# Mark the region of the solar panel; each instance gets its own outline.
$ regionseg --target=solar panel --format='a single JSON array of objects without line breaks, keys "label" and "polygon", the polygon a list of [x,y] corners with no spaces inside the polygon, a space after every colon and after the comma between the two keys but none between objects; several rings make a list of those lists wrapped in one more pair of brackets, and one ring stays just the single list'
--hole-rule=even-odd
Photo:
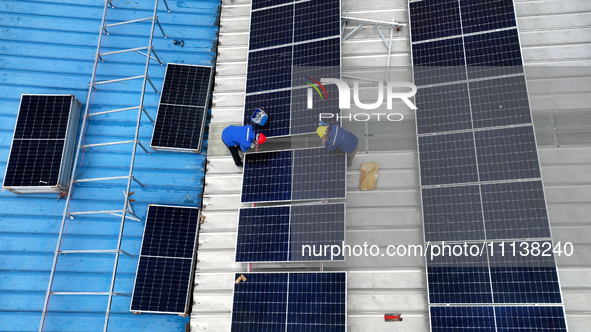
[{"label": "solar panel", "polygon": [[196,256],[199,216],[199,208],[150,205],[147,212],[146,221],[130,309],[135,312],[153,312],[186,314],[189,310],[191,282],[192,284],[194,260]]},{"label": "solar panel", "polygon": [[424,0],[426,1],[411,2],[409,4],[412,43],[432,39],[448,37],[462,34],[460,19],[459,0]]},{"label": "solar panel", "polygon": [[69,185],[69,179],[71,172],[81,105],[72,95],[22,95],[12,143],[3,183],[3,189],[7,189],[15,193],[45,193],[66,192]]},{"label": "solar panel", "polygon": [[[260,131],[268,137],[294,135],[314,132],[318,123],[317,115],[322,112],[322,108],[330,107],[326,103],[316,102],[312,110],[292,109],[303,104],[299,101],[293,103],[293,98],[307,92],[306,88],[289,97],[284,95],[286,90],[298,87],[308,87],[302,78],[311,78],[311,84],[324,78],[340,78],[341,53],[340,24],[340,0],[313,0],[309,1],[255,1],[252,5],[249,49],[247,70],[244,124],[250,124],[250,118],[255,108],[269,108],[269,121]],[[331,113],[340,112],[337,106]],[[334,95],[334,100],[338,100],[338,95]],[[291,96],[291,102],[286,103]]]},{"label": "solar panel", "polygon": [[[491,282],[488,265],[486,249],[485,243],[477,243],[478,247],[484,250],[484,254],[475,256],[470,254],[464,255],[463,252],[463,244],[444,244],[448,247],[442,247],[442,251],[439,255],[431,257],[432,247],[428,248],[427,257],[427,273],[429,296],[429,301],[431,304],[438,303],[493,303],[493,298],[491,292]],[[458,255],[454,255],[454,246],[457,246],[462,252]],[[456,253],[459,253],[458,248],[456,248]]]},{"label": "solar panel", "polygon": [[346,177],[345,154],[331,153],[326,148],[310,148],[312,149],[288,150],[270,152],[248,153],[245,156],[241,202],[262,202],[336,198],[344,198],[346,194]]},{"label": "solar panel", "polygon": [[271,262],[344,260],[344,256],[340,253],[323,250],[325,245],[341,247],[345,237],[345,203],[333,204],[301,205],[254,208],[244,208],[240,210],[236,252],[236,262]]},{"label": "solar panel", "polygon": [[342,272],[328,273],[291,273],[289,277],[287,331],[346,331],[346,273]]},{"label": "solar panel", "polygon": [[[246,280],[235,283],[234,290],[232,316],[232,324],[231,331],[245,331],[245,332],[262,330],[271,331],[285,331],[285,327],[287,319],[288,273],[244,273]],[[236,280],[241,277],[241,274],[235,274]]]},{"label": "solar panel", "polygon": [[534,133],[532,125],[531,126],[519,127],[479,131],[475,131],[476,148],[478,159],[478,167],[481,181],[489,181],[534,178],[540,178],[541,176]]},{"label": "solar panel", "polygon": [[162,147],[186,150],[200,150],[202,138],[202,131],[206,114],[205,108],[199,107],[180,106],[174,105],[160,104],[151,143],[152,147],[158,149]]},{"label": "solar panel", "polygon": [[328,0],[316,1],[311,1],[301,2],[295,4],[294,43],[340,35],[340,23],[341,17],[340,4],[340,0]]},{"label": "solar panel", "polygon": [[427,88],[418,88],[415,97],[417,109],[416,116],[417,133],[422,134],[461,130],[472,129],[472,120],[470,108],[470,100],[468,90],[468,85],[464,83],[457,84],[438,86]]},{"label": "solar panel", "polygon": [[[346,272],[323,272],[321,273],[247,273],[235,275],[237,282],[234,287],[234,293],[231,331],[346,331]],[[245,279],[239,280],[243,275]]]},{"label": "solar panel", "polygon": [[22,95],[18,116],[13,139],[65,139],[67,133],[68,121],[73,97],[70,95],[58,95],[54,96],[48,95]]},{"label": "solar panel", "polygon": [[241,202],[247,202],[276,201],[286,201],[291,200],[291,186],[293,155],[293,150],[255,153],[245,153],[243,173],[242,195]]},{"label": "solar panel", "polygon": [[192,276],[192,260],[188,259],[176,259],[146,256],[140,256],[131,304],[131,311],[137,312],[186,313],[190,294],[189,289]]},{"label": "solar panel", "polygon": [[431,306],[430,310],[431,332],[450,332],[465,331],[496,332],[495,317],[495,312],[493,307],[473,307],[457,306],[451,307],[435,306]]},{"label": "solar panel", "polygon": [[164,150],[200,152],[203,138],[210,92],[213,76],[213,68],[204,66],[168,64],[167,67],[151,142],[151,147],[156,150]]},{"label": "solar panel", "polygon": [[422,188],[422,201],[425,241],[452,241],[485,240],[485,234],[480,189],[478,185],[431,188]]},{"label": "solar panel", "polygon": [[518,33],[517,29],[512,29],[481,34],[464,36],[464,43],[465,47],[466,61],[469,67],[468,72],[469,78],[478,78],[523,73],[523,62],[521,56],[521,51]]},{"label": "solar panel", "polygon": [[[563,307],[542,307],[537,304],[562,303],[551,242],[545,239],[551,237],[533,129],[518,32],[512,0],[423,0],[409,3],[414,82],[419,87],[415,100],[418,108],[416,112],[425,242],[447,241],[450,247],[467,245],[480,247],[489,256],[455,255],[451,252],[427,260],[431,331],[566,331]],[[533,247],[539,244],[551,248],[548,256],[539,255],[540,251],[523,255],[519,251],[519,245]],[[492,306],[497,304],[536,304],[536,307],[516,307]],[[482,303],[490,306],[468,307],[448,304]],[[512,252],[511,243],[517,244],[517,254]],[[480,240],[496,241],[486,243]]]},{"label": "solar panel", "polygon": [[460,133],[426,136],[419,137],[419,153],[421,184],[422,186],[446,184],[474,182],[478,182],[478,177],[475,154],[473,133],[470,132],[466,133]]},{"label": "solar panel", "polygon": [[337,198],[344,198],[346,190],[346,155],[343,153],[332,153],[325,148],[315,149],[303,149],[294,151],[294,156],[292,184],[292,200],[316,199]]},{"label": "solar panel", "polygon": [[513,27],[517,26],[514,9],[513,0],[483,0],[477,2],[466,0],[460,0],[462,28],[464,34],[473,33],[498,29]]},{"label": "solar panel", "polygon": [[190,259],[194,256],[199,216],[199,209],[193,208],[151,205],[148,209],[141,250],[141,255],[146,256],[152,256],[182,258]]},{"label": "solar panel", "polygon": [[415,85],[420,86],[467,80],[467,75],[465,65],[465,58],[462,37],[440,40],[410,45],[412,48],[412,53],[414,80]]},{"label": "solar panel", "polygon": [[488,307],[480,306],[455,306],[451,307],[437,306],[432,306],[430,309],[431,331],[436,332],[474,331],[491,332],[510,332],[517,331],[536,332],[547,331],[566,332],[567,330],[563,306],[493,306]]},{"label": "solar panel", "polygon": [[339,203],[337,204],[326,204],[312,205],[292,206],[291,214],[290,239],[290,252],[292,261],[326,261],[330,260],[339,261],[345,260],[343,253],[337,253],[336,251],[324,250],[326,245],[333,247],[334,246],[341,248],[345,239],[345,203]]},{"label": "solar panel", "polygon": [[290,206],[280,206],[278,207],[248,208],[240,208],[235,262],[284,262],[289,261],[290,231]]},{"label": "solar panel", "polygon": [[292,43],[294,36],[294,29],[293,25],[294,9],[294,5],[286,5],[288,6],[273,7],[252,12],[251,16],[249,49],[253,50],[281,45]]},{"label": "solar panel", "polygon": [[161,94],[160,104],[180,105],[184,106],[207,107],[210,91],[210,87],[213,76],[213,68],[209,66],[186,65],[180,64],[173,64],[169,63],[167,66]]},{"label": "solar panel", "polygon": [[552,251],[554,247],[551,241],[521,241],[514,244],[507,242],[494,243],[494,254],[489,256],[490,264],[490,273],[495,303],[562,303],[556,265]]},{"label": "solar panel", "polygon": [[563,307],[559,306],[501,306],[495,307],[496,323],[498,332],[510,332],[514,331],[527,332],[539,332],[543,331],[566,332],[567,328],[565,316]]},{"label": "solar panel", "polygon": [[290,88],[291,78],[292,54],[292,46],[285,46],[276,48],[250,52],[248,56],[246,91],[247,94],[257,92]]},{"label": "solar panel", "polygon": [[532,122],[526,85],[524,76],[517,76],[480,81],[470,82],[470,99],[472,110],[473,123],[475,128],[481,128],[530,123]]},{"label": "solar panel", "polygon": [[484,214],[488,239],[521,239],[548,238],[551,236],[542,182],[543,181],[527,181],[481,185],[483,206],[483,210]]}]

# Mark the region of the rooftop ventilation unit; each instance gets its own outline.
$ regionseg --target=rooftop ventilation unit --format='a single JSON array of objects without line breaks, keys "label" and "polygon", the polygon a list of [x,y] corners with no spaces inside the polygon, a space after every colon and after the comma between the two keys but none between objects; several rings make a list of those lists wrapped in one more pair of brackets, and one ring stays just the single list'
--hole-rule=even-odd
[{"label": "rooftop ventilation unit", "polygon": [[78,128],[81,104],[73,95],[31,95],[23,94],[21,100],[16,125],[2,188],[18,194],[27,193],[67,193],[70,178]]}]

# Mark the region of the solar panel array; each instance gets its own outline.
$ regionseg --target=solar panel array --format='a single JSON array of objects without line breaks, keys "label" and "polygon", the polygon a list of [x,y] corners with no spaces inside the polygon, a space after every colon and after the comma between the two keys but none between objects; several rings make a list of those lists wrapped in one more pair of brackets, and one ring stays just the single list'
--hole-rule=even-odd
[{"label": "solar panel array", "polygon": [[191,289],[196,251],[200,213],[198,208],[150,205],[148,210],[134,287],[130,310],[136,312],[148,312],[186,314],[190,303]]},{"label": "solar panel array", "polygon": [[173,64],[168,64],[166,71],[151,143],[151,148],[163,150],[184,151],[200,152],[203,138],[213,74],[213,67],[204,66]]},{"label": "solar panel array", "polygon": [[[477,329],[484,331],[533,330],[566,331],[563,306],[533,307],[511,307],[502,305],[525,304],[560,305],[562,301],[554,255],[520,255],[519,246],[536,243],[553,248],[531,114],[513,0],[424,0],[409,2],[411,41],[414,81],[418,89],[415,98],[417,108],[416,115],[425,242],[454,245],[467,244],[481,249],[481,255],[455,255],[451,253],[426,259],[432,331],[451,331]],[[463,307],[440,307],[445,304],[476,304],[489,306]],[[518,246],[517,254],[508,249],[511,243]],[[546,320],[549,325],[540,325],[539,320]]]},{"label": "solar panel array", "polygon": [[289,201],[339,198],[346,198],[346,154],[332,154],[325,148],[311,148],[296,150],[284,150],[268,152],[249,153],[245,154],[241,200],[242,203],[253,202]]},{"label": "solar panel array", "polygon": [[324,245],[335,245],[340,247],[345,239],[345,203],[325,204],[244,208],[240,209],[236,250],[236,262],[272,262],[344,260],[344,256],[340,253],[333,257],[330,250],[324,250]]},{"label": "solar panel array", "polygon": [[21,99],[13,140],[3,183],[3,187],[16,192],[35,192],[34,187],[46,187],[51,189],[47,192],[66,190],[71,168],[71,157],[77,132],[80,104],[72,95],[28,95],[24,94]]},{"label": "solar panel array", "polygon": [[[347,294],[346,290],[347,276],[345,272],[324,272],[320,273],[247,273],[235,275],[236,281],[234,289],[231,330],[236,332],[249,331],[346,331],[346,302]],[[241,280],[242,275],[246,280]]]},{"label": "solar panel array", "polygon": [[[252,1],[244,117],[244,124],[251,124],[250,117],[256,108],[263,109],[269,116],[268,122],[262,127],[256,127],[257,131],[269,137],[294,135],[314,132],[317,126],[319,114],[325,112],[340,112],[338,108],[338,92],[335,86],[327,85],[325,95],[316,98],[313,109],[307,109],[307,84],[314,84],[322,78],[340,78],[341,50],[340,29],[341,23],[340,0],[310,0],[306,1]],[[330,124],[337,121],[335,116]]]}]

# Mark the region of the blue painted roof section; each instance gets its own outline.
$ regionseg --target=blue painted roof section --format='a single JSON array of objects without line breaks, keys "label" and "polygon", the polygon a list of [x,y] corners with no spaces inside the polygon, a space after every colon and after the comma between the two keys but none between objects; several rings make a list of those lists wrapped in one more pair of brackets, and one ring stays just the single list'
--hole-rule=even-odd
[{"label": "blue painted roof section", "polygon": [[[0,7],[0,177],[4,176],[21,94],[72,94],[84,104],[92,71],[103,11],[103,0],[66,0],[40,1],[4,0]],[[34,331],[38,330],[65,201],[54,194],[38,194],[18,195],[5,191],[0,194],[0,331]],[[148,156],[138,147],[134,175],[148,187],[142,188],[132,183],[132,206],[136,215],[144,219],[149,204],[200,206],[207,144],[204,139],[204,152],[200,154],[150,151]],[[156,26],[153,45],[158,56],[166,63],[214,65],[220,5],[220,0],[198,0],[176,1],[168,0],[171,13],[166,12],[164,4],[160,0],[158,17],[168,38],[164,39]],[[108,292],[114,263],[113,254],[70,254],[59,258],[53,291],[85,291]],[[51,297],[46,331],[102,331],[107,303],[107,296],[55,296]],[[67,234],[62,249],[116,249],[120,218],[106,215],[69,219]],[[146,314],[134,315],[129,311],[130,297],[114,296],[108,331],[184,331],[188,318],[171,315]],[[131,154],[131,144],[91,148],[86,152],[77,178],[86,178],[127,175]],[[125,179],[75,185],[70,211],[122,209]],[[133,139],[137,117],[137,110],[94,117],[87,127],[86,144]],[[139,105],[141,79],[99,86],[92,104],[91,113]],[[103,45],[101,53],[148,45],[150,21],[112,27]],[[143,74],[146,57],[133,53],[105,57],[106,62],[98,64],[97,80],[108,80]],[[114,9],[108,9],[108,24],[152,16],[154,1],[133,1],[113,0]],[[122,255],[119,262],[115,292],[132,293],[138,259]],[[125,226],[122,250],[139,255],[144,224],[127,219]],[[157,88],[161,88],[165,67],[152,60],[149,74]],[[150,116],[155,117],[159,96],[147,85],[145,103]],[[153,126],[144,115],[141,123],[140,140],[149,147]],[[174,39],[184,40],[184,48],[173,44]]]}]

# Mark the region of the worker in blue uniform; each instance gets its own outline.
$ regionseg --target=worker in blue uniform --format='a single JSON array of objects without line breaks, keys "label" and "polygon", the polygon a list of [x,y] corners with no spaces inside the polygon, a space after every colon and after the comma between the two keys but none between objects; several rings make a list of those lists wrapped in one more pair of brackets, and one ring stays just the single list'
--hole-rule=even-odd
[{"label": "worker in blue uniform", "polygon": [[243,163],[238,152],[239,147],[241,151],[245,152],[254,147],[265,142],[267,137],[261,133],[255,134],[252,125],[240,126],[229,125],[222,132],[222,140],[230,151],[236,166],[242,167]]},{"label": "worker in blue uniform", "polygon": [[322,143],[331,153],[337,149],[347,154],[347,164],[350,168],[352,161],[356,153],[358,145],[358,138],[350,132],[345,130],[336,123],[328,126],[321,121],[321,125],[317,128],[317,133],[322,139]]}]

